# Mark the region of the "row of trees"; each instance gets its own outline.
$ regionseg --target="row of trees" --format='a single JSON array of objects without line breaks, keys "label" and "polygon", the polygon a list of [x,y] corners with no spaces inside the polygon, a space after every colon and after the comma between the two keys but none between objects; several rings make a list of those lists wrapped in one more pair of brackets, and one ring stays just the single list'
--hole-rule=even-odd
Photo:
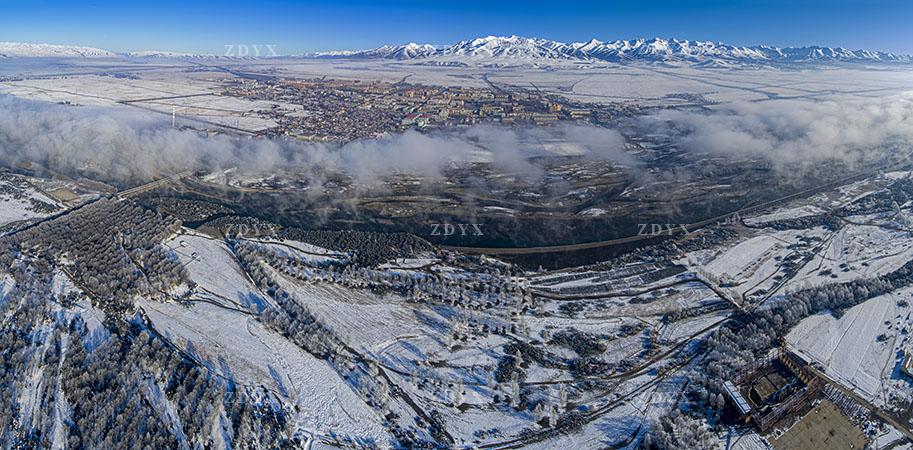
[{"label": "row of trees", "polygon": [[168,197],[155,197],[150,199],[146,199],[144,204],[158,211],[164,212],[185,222],[194,222],[206,220],[216,215],[227,214],[231,214],[231,209],[219,204],[197,200],[191,200]]}]

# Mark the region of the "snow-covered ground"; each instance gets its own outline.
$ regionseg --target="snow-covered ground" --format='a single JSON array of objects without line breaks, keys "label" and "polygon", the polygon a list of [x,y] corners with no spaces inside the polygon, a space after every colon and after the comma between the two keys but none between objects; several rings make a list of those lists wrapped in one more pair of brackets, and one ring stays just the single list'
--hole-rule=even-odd
[{"label": "snow-covered ground", "polygon": [[792,286],[811,285],[818,285],[831,282],[844,282],[855,279],[882,275],[897,269],[913,257],[913,236],[909,232],[886,229],[875,225],[860,225],[846,224],[839,230],[833,233],[823,249],[807,264],[803,267],[791,281]]},{"label": "snow-covered ground", "polygon": [[[185,231],[167,243],[189,270],[191,277],[198,285],[190,306],[139,299],[137,305],[143,309],[156,328],[173,342],[217,372],[243,386],[265,386],[298,407],[293,419],[298,428],[312,434],[327,436],[333,434],[382,443],[390,442],[390,437],[377,413],[364,402],[327,362],[316,358],[253,318],[250,311],[257,311],[267,300],[246,277],[224,242]],[[300,250],[290,250],[305,256]],[[290,248],[279,246],[286,251]]]},{"label": "snow-covered ground", "polygon": [[[243,129],[253,132],[275,127],[277,122],[256,111],[273,111],[273,105],[278,105],[282,112],[290,114],[301,113],[301,106],[264,101],[256,101],[235,97],[214,95],[219,89],[219,84],[211,81],[192,79],[137,79],[92,75],[85,75],[76,77],[37,79],[0,83],[0,92],[35,100],[91,106],[117,106],[128,112],[134,106],[158,112],[164,115],[171,115],[173,111],[179,118],[191,118]],[[125,106],[122,101],[131,102]]]},{"label": "snow-covered ground", "polygon": [[280,284],[290,292],[320,320],[328,325],[340,336],[353,347],[372,353],[379,351],[392,342],[406,338],[440,334],[443,329],[437,328],[448,322],[434,310],[422,308],[415,312],[415,305],[406,305],[401,297],[390,295],[381,297],[362,290],[356,290],[334,285],[313,285],[306,283],[300,283],[279,274]]},{"label": "snow-covered ground", "polygon": [[786,337],[786,342],[800,354],[822,365],[828,375],[849,387],[873,403],[883,405],[891,389],[897,388],[889,381],[897,378],[898,356],[908,344],[907,332],[913,324],[909,303],[913,302],[913,289],[908,288],[871,299],[846,311],[838,319],[827,313],[811,316],[799,323]]},{"label": "snow-covered ground", "polygon": [[[771,289],[785,273],[782,262],[793,256],[803,256],[785,290],[887,274],[913,257],[913,239],[908,232],[878,226],[883,216],[850,217],[836,232],[819,227],[784,231],[738,227],[727,243],[691,253],[674,264],[654,261],[520,277],[540,296],[481,305],[452,298],[432,299],[397,293],[390,278],[445,279],[443,289],[463,289],[473,295],[481,277],[459,286],[462,277],[474,276],[452,259],[423,257],[392,261],[370,270],[366,278],[390,277],[372,289],[347,287],[333,277],[362,277],[351,270],[300,280],[268,265],[271,257],[299,262],[316,272],[325,265],[344,266],[350,256],[298,241],[248,240],[268,275],[347,347],[383,369],[393,383],[424,411],[437,411],[459,446],[510,440],[526,430],[541,430],[531,410],[508,406],[509,382],[492,381],[499,364],[522,352],[505,348],[522,344],[544,353],[545,364],[522,355],[524,401],[555,400],[558,383],[571,385],[576,404],[598,409],[629,393],[633,394],[575,432],[538,442],[529,448],[636,448],[639,438],[681,399],[685,377],[661,372],[677,354],[671,348],[687,348],[711,326],[730,316],[735,308],[707,285],[719,284],[739,295]],[[294,427],[308,435],[338,434],[384,445],[392,441],[384,419],[365,399],[329,360],[314,357],[253,316],[273,302],[248,276],[227,243],[186,229],[165,243],[187,269],[195,287],[186,304],[145,299],[135,300],[155,328],[187,354],[242,386],[262,386],[292,406]],[[909,87],[909,73],[838,68],[827,71],[789,72],[760,68],[752,71],[708,70],[680,67],[595,64],[583,69],[563,65],[559,71],[536,68],[429,67],[410,62],[288,60],[234,65],[239,70],[279,72],[290,77],[401,80],[416,83],[486,87],[486,80],[498,85],[528,88],[531,83],[545,93],[581,101],[646,106],[681,106],[693,101],[676,94],[694,94],[710,102],[761,101],[779,96],[827,98],[834,95],[889,95]],[[827,373],[877,404],[890,406],[908,382],[897,375],[900,353],[909,346],[911,290],[903,290],[859,304],[838,318],[825,313],[806,318],[786,337],[791,347],[824,366]],[[256,130],[276,123],[255,112],[273,104],[219,96],[217,76],[155,69],[131,78],[91,75],[0,82],[1,91],[40,100],[105,105],[127,100],[169,115],[173,106],[179,114]],[[859,181],[825,195],[746,219],[750,226],[818,214],[873,193],[872,181]],[[591,377],[606,380],[606,386],[580,382],[574,365],[586,351],[549,338],[571,328],[602,345],[589,362],[606,364],[604,370]],[[25,186],[17,198],[0,193],[0,225],[42,216],[28,199],[55,203],[42,189]],[[80,315],[93,332],[104,333],[104,313],[83,299],[58,314]],[[20,377],[26,388],[18,399],[24,410],[35,410],[38,372],[29,372]],[[63,272],[55,274],[52,292],[59,296],[79,289]],[[750,432],[739,440],[739,448],[762,448],[762,438]],[[471,260],[485,277],[494,272],[490,259]],[[608,215],[608,210],[591,206],[579,212],[581,218]],[[12,277],[0,277],[0,303],[12,287]],[[175,417],[173,404],[156,403],[166,417]],[[296,105],[277,105],[287,115],[302,113]],[[486,207],[488,212],[515,214],[510,208]],[[151,382],[148,397],[163,399]],[[401,423],[413,420],[408,410]],[[860,80],[847,88],[845,79]],[[161,100],[157,97],[194,96]]]},{"label": "snow-covered ground", "polygon": [[190,278],[198,285],[197,297],[214,300],[233,306],[257,310],[262,309],[269,300],[268,296],[262,294],[241,269],[225,242],[191,232],[186,232],[178,235],[165,243],[178,257],[190,273]]},{"label": "snow-covered ground", "polygon": [[5,179],[0,176],[0,226],[14,222],[44,217],[51,213],[37,210],[33,201],[39,201],[57,208],[61,207],[57,202],[37,190],[20,177]]},{"label": "snow-covered ground", "polygon": [[825,209],[812,205],[805,205],[792,208],[784,208],[768,214],[759,215],[745,218],[744,221],[747,225],[756,226],[762,226],[767,223],[775,221],[800,218],[823,213]]},{"label": "snow-covered ground", "polygon": [[[322,77],[397,82],[408,76],[409,83],[478,87],[487,87],[483,75],[496,84],[528,88],[531,83],[547,94],[563,96],[575,101],[601,103],[634,103],[647,106],[672,106],[687,103],[680,94],[702,95],[707,101],[725,104],[737,101],[765,100],[779,96],[820,98],[835,95],[875,96],[897,94],[910,88],[906,71],[887,69],[875,71],[846,66],[820,70],[786,71],[761,67],[754,70],[705,69],[646,65],[623,65],[607,62],[596,64],[561,64],[557,67],[446,67],[423,64],[419,61],[314,59],[288,59],[255,61],[220,61],[221,65],[231,66],[237,71],[255,73],[280,72],[291,78],[317,78]],[[175,68],[150,68],[157,60],[131,60],[119,62],[126,68],[142,67],[140,80],[93,75],[58,77],[47,80],[28,80],[0,83],[0,91],[47,101],[69,101],[80,104],[108,104],[115,99],[140,99],[211,92],[214,78],[225,77],[224,72],[183,73],[190,63],[171,60]],[[191,98],[143,104],[170,115],[172,103],[191,114],[202,114],[218,120],[220,111],[230,111],[228,126],[234,120],[245,122],[242,111],[265,109],[255,102],[228,103],[208,97]],[[101,65],[99,73],[110,67],[110,61],[83,60],[71,67],[50,66],[53,70],[30,63],[13,60],[7,64],[10,76],[26,71],[37,73],[91,72],[95,66]],[[281,105],[294,114],[295,105]],[[0,67],[0,75],[8,72]]]},{"label": "snow-covered ground", "polygon": [[192,307],[152,301],[140,301],[139,306],[143,308],[157,329],[190,353],[195,355],[218,372],[244,386],[266,386],[298,407],[298,411],[293,417],[299,427],[312,433],[323,435],[335,433],[356,438],[368,438],[380,442],[389,442],[389,436],[381,425],[375,412],[365,404],[325,361],[317,359],[275,332],[267,329],[260,323],[243,314],[205,303],[196,303]]}]

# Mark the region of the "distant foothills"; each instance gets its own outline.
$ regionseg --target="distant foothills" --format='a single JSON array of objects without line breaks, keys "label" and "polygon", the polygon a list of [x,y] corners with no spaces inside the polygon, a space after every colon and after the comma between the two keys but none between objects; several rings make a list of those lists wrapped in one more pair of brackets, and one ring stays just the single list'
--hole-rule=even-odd
[{"label": "distant foothills", "polygon": [[716,42],[656,38],[650,39],[618,40],[606,42],[594,39],[584,42],[566,43],[538,38],[489,36],[459,42],[448,46],[412,43],[400,45],[387,45],[367,50],[322,52],[297,55],[283,55],[272,45],[226,46],[224,54],[200,54],[151,50],[119,53],[93,47],[9,42],[0,42],[0,58],[58,57],[63,58],[212,58],[241,59],[274,58],[373,59],[409,61],[420,63],[447,65],[475,65],[498,64],[514,65],[628,63],[663,63],[715,67],[746,65],[826,64],[831,63],[897,64],[913,64],[913,56],[887,52],[816,46],[796,47],[777,47],[765,45],[737,46]]}]

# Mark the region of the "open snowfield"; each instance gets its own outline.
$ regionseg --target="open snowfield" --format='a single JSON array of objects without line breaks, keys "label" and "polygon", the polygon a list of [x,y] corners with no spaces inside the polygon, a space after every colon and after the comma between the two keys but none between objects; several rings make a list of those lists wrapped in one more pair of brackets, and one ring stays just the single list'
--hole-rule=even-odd
[{"label": "open snowfield", "polygon": [[344,254],[338,252],[334,252],[315,246],[296,241],[284,241],[278,240],[274,241],[256,240],[251,240],[256,246],[264,251],[272,253],[283,258],[289,258],[307,263],[308,265],[319,266],[324,266],[334,263],[344,263],[348,261],[348,257]]},{"label": "open snowfield", "polygon": [[830,314],[820,314],[809,317],[798,324],[786,337],[788,345],[802,355],[821,364],[827,374],[876,404],[884,403],[885,382],[893,377],[898,351],[902,351],[903,343],[906,339],[906,333],[901,331],[911,326],[911,309],[903,303],[913,301],[913,289],[904,289],[896,292],[871,299],[846,311],[840,318],[835,318]]},{"label": "open snowfield", "polygon": [[823,213],[825,209],[812,205],[805,205],[789,208],[781,208],[771,213],[758,215],[744,218],[744,222],[751,226],[762,226],[768,222],[805,217],[817,214]]},{"label": "open snowfield", "polygon": [[157,329],[189,353],[195,355],[214,370],[242,385],[251,386],[265,385],[276,394],[287,399],[300,409],[293,417],[298,427],[308,433],[327,436],[332,433],[381,443],[389,442],[389,435],[381,425],[375,412],[365,404],[325,361],[317,359],[250,316],[245,307],[256,311],[268,300],[248,280],[223,242],[190,232],[178,235],[167,243],[185,265],[198,286],[191,306],[145,300],[139,303]]},{"label": "open snowfield", "polygon": [[81,104],[109,105],[121,101],[130,101],[169,96],[179,96],[212,94],[215,84],[189,83],[179,83],[148,79],[138,79],[118,78],[107,76],[88,75],[60,78],[52,78],[6,82],[2,84],[3,90],[12,95],[49,101],[68,101]]},{"label": "open snowfield", "polygon": [[828,282],[843,282],[855,279],[877,276],[896,270],[913,257],[913,237],[909,232],[892,230],[872,225],[859,225],[847,224],[837,231],[827,240],[824,248],[800,270],[790,283],[794,286],[800,286],[806,284],[816,285]]},{"label": "open snowfield", "polygon": [[188,270],[193,280],[197,283],[200,297],[212,299],[230,305],[259,309],[268,298],[260,293],[241,269],[224,242],[194,233],[178,235],[166,243]]},{"label": "open snowfield", "polygon": [[27,200],[17,199],[11,199],[0,202],[0,225],[4,225],[13,222],[41,217],[43,215],[33,211],[30,207],[31,206]]},{"label": "open snowfield", "polygon": [[768,235],[762,235],[745,240],[728,249],[704,266],[706,271],[718,277],[730,280],[738,284],[744,284],[749,282],[758,275],[759,270],[763,268],[766,262],[770,260],[775,256],[782,253],[785,247],[795,243],[800,233],[796,232],[787,232]]},{"label": "open snowfield", "polygon": [[299,301],[351,346],[372,353],[379,351],[392,342],[410,337],[439,334],[445,330],[447,321],[432,310],[404,304],[402,297],[390,296],[380,297],[364,291],[348,289],[340,286],[299,283],[281,275],[276,278]]},{"label": "open snowfield", "polygon": [[262,115],[257,111],[272,111],[275,104],[282,111],[290,114],[301,112],[300,106],[217,95],[220,91],[220,83],[192,78],[151,79],[147,78],[134,79],[105,76],[87,75],[77,77],[37,79],[0,83],[0,92],[35,100],[51,102],[68,102],[75,105],[100,106],[129,106],[157,112],[169,117],[173,110],[178,117],[205,121],[252,131],[258,131],[276,126],[276,122]]},{"label": "open snowfield", "polygon": [[[373,79],[396,82],[406,77],[410,83],[486,87],[483,74],[494,84],[531,88],[531,83],[544,92],[565,96],[573,100],[584,102],[628,102],[651,105],[683,104],[682,98],[666,97],[671,94],[697,94],[712,102],[759,101],[776,98],[819,98],[835,95],[877,96],[895,94],[909,89],[909,72],[889,69],[873,71],[850,67],[821,70],[785,71],[767,68],[746,70],[732,69],[707,69],[602,63],[587,65],[566,64],[553,67],[441,67],[406,61],[303,60],[276,62],[257,62],[244,67],[251,72],[262,72],[272,68],[281,68],[286,76],[311,77],[325,76],[343,79]],[[846,79],[854,79],[854,84],[847,84]]]},{"label": "open snowfield", "polygon": [[778,285],[780,280],[785,276],[783,266],[785,260],[803,255],[810,250],[808,243],[803,243],[803,238],[812,238],[819,239],[827,236],[825,230],[818,228],[807,230],[791,230],[777,231],[766,229],[726,247],[713,251],[703,250],[690,253],[682,261],[692,269],[709,277],[730,291],[746,298],[762,295]]}]

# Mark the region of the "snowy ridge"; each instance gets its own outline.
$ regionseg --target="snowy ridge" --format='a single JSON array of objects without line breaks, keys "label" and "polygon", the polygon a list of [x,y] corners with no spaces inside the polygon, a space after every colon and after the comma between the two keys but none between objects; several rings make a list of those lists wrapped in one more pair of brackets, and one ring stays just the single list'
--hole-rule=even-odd
[{"label": "snowy ridge", "polygon": [[140,58],[218,58],[218,55],[208,54],[197,54],[182,52],[152,50],[146,50],[142,51],[134,51],[121,54],[124,56]]},{"label": "snowy ridge", "polygon": [[462,41],[450,46],[438,48],[429,44],[421,45],[412,43],[400,46],[385,46],[369,50],[319,53],[312,55],[318,57],[406,59],[427,59],[444,63],[462,62],[471,63],[522,63],[541,64],[555,61],[592,62],[606,61],[611,62],[684,63],[706,66],[727,66],[735,64],[775,64],[841,62],[885,63],[913,63],[913,57],[885,52],[814,46],[781,48],[763,45],[746,47],[714,42],[656,38],[650,39],[620,40],[605,42],[594,39],[584,42],[567,43],[537,38],[488,36],[483,38]]},{"label": "snowy ridge", "polygon": [[408,44],[395,46],[387,45],[377,48],[359,51],[341,51],[321,52],[311,55],[317,57],[347,57],[370,58],[396,59],[400,60],[421,58],[433,56],[437,53],[436,47],[428,44],[422,44],[410,43]]},{"label": "snowy ridge", "polygon": [[0,42],[0,57],[81,57],[85,58],[94,57],[114,57],[118,56],[117,54],[106,50],[90,47],[62,45],[7,42]]},{"label": "snowy ridge", "polygon": [[[120,53],[116,55],[129,58],[160,58],[183,59],[230,60],[252,60],[259,58],[252,55],[247,56],[227,55],[221,55],[209,53],[195,53],[171,51],[151,50],[146,50],[142,51],[135,51]],[[272,58],[274,57],[265,55],[261,58]]]},{"label": "snowy ridge", "polygon": [[36,43],[0,42],[0,58],[43,58],[47,57],[70,58],[111,58],[118,57],[141,58],[185,58],[208,59],[251,59],[253,58],[222,56],[213,54],[201,54],[173,51],[147,50],[118,53],[98,48],[78,46]]}]

